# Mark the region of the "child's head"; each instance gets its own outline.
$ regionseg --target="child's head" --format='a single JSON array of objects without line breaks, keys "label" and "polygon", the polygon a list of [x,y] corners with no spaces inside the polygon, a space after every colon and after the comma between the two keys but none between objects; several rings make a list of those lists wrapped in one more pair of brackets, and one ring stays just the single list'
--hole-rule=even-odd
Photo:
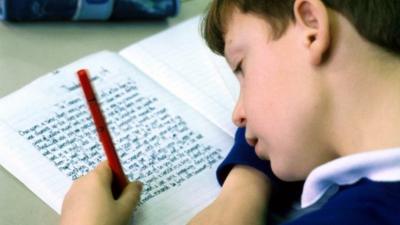
[{"label": "child's head", "polygon": [[[271,34],[274,39],[279,38],[285,31],[290,23],[295,21],[294,8],[295,0],[214,0],[211,5],[207,16],[204,21],[204,36],[210,48],[215,52],[219,54],[224,55],[225,42],[224,37],[228,27],[230,18],[234,10],[236,9],[243,13],[256,15],[264,19],[272,27]],[[400,15],[398,11],[400,7],[400,2],[395,0],[322,0],[321,2],[330,9],[344,15],[364,38],[385,48],[396,53],[400,51],[400,43],[399,39],[400,33]]]},{"label": "child's head", "polygon": [[[394,57],[389,51],[400,52],[400,2],[391,0],[222,0],[215,0],[211,5],[210,11],[204,21],[204,36],[211,50],[225,56],[240,82],[241,93],[233,115],[234,122],[239,126],[247,126],[246,137],[249,143],[255,145],[257,155],[263,158],[269,158],[275,173],[281,178],[287,180],[304,179],[313,168],[340,155],[336,138],[340,138],[337,129],[344,121],[338,109],[343,99],[337,98],[339,90],[336,86],[339,81],[333,74],[341,73],[341,69],[350,71],[359,67],[350,68],[347,64],[363,65],[371,52],[387,57]],[[354,63],[347,60],[354,59]]]}]

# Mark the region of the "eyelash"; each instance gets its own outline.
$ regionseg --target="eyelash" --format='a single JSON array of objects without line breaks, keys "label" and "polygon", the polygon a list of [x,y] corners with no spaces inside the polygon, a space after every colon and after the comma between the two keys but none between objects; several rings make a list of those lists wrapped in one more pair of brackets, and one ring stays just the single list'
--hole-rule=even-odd
[{"label": "eyelash", "polygon": [[234,70],[234,74],[237,75],[240,73],[241,75],[242,71],[242,61],[240,61]]}]

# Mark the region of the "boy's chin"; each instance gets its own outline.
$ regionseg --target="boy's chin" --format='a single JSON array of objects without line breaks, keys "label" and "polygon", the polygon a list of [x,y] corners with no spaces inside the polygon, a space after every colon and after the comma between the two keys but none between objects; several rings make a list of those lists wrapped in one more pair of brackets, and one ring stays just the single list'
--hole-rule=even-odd
[{"label": "boy's chin", "polygon": [[269,157],[264,155],[262,152],[255,151],[255,153],[259,159],[264,160],[269,160]]},{"label": "boy's chin", "polygon": [[262,160],[269,160],[269,157],[267,153],[265,152],[267,151],[265,151],[259,147],[261,145],[257,145],[253,148],[255,149],[255,153],[259,159],[260,158]]},{"label": "boy's chin", "polygon": [[301,171],[292,167],[282,166],[277,166],[271,159],[271,164],[272,170],[275,175],[276,176],[283,181],[290,182],[298,181],[302,181],[305,180],[306,176],[298,172]]}]

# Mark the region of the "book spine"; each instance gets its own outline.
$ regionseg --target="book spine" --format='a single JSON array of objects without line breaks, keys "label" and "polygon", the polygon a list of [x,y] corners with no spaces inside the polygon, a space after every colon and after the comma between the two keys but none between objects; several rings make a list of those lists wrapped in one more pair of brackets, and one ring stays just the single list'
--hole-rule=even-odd
[{"label": "book spine", "polygon": [[123,20],[146,19],[163,19],[171,16],[175,16],[179,11],[179,0],[143,0],[139,1],[129,0],[0,0],[0,20],[19,21],[42,21],[65,20],[77,21],[84,20]]}]

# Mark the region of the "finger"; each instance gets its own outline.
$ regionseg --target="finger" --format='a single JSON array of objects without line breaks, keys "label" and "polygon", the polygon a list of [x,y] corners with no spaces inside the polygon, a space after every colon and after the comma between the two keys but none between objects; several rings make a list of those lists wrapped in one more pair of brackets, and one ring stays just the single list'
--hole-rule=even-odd
[{"label": "finger", "polygon": [[131,213],[132,211],[137,205],[140,200],[140,194],[142,190],[143,186],[142,182],[136,181],[128,184],[123,191],[118,200],[117,200],[119,205],[123,208],[127,210],[127,212]]},{"label": "finger", "polygon": [[94,171],[99,177],[101,182],[105,185],[111,185],[111,184],[113,177],[111,168],[110,168],[107,160],[100,162],[96,167]]}]

